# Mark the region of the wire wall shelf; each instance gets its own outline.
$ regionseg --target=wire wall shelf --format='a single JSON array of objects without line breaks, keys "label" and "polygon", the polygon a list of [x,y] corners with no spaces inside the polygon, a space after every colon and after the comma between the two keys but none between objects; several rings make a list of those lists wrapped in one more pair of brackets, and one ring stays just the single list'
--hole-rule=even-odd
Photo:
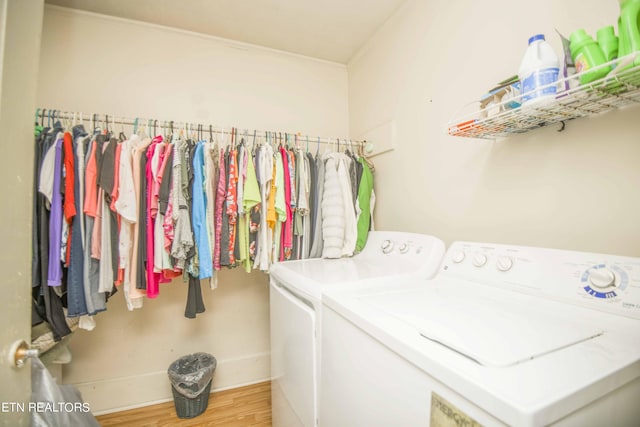
[{"label": "wire wall shelf", "polygon": [[[558,93],[553,97],[534,101],[512,109],[507,107],[515,102],[519,105],[525,93],[491,106],[496,113],[490,115],[486,109],[480,109],[470,114],[458,116],[448,123],[448,133],[453,136],[484,139],[495,139],[526,132],[542,127],[574,119],[603,113],[635,104],[640,104],[640,51],[634,53],[583,72],[562,79],[550,86],[571,88]],[[606,76],[592,82],[580,85],[579,78],[602,68],[613,69]]]}]

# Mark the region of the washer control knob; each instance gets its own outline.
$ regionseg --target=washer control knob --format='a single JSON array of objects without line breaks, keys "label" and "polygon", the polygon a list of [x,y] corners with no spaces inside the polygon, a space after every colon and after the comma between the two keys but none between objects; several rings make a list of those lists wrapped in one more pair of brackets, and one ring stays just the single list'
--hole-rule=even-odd
[{"label": "washer control knob", "polygon": [[390,240],[388,239],[383,241],[381,247],[382,251],[384,254],[388,254],[391,253],[394,247],[394,243]]},{"label": "washer control knob", "polygon": [[473,261],[473,265],[477,267],[481,267],[485,265],[487,261],[487,256],[481,253],[475,255]]},{"label": "washer control knob", "polygon": [[410,249],[410,245],[407,243],[402,243],[399,248],[399,252],[402,254],[406,254],[409,250]]},{"label": "washer control knob", "polygon": [[454,253],[452,259],[454,263],[461,263],[465,258],[465,252],[461,251],[458,251]]},{"label": "washer control knob", "polygon": [[496,266],[499,271],[501,271],[505,272],[509,270],[513,267],[513,259],[510,257],[506,256],[497,257]]},{"label": "washer control knob", "polygon": [[615,285],[615,274],[610,270],[606,268],[601,268],[599,269],[592,269],[589,274],[589,282],[594,286],[598,288],[606,288]]}]

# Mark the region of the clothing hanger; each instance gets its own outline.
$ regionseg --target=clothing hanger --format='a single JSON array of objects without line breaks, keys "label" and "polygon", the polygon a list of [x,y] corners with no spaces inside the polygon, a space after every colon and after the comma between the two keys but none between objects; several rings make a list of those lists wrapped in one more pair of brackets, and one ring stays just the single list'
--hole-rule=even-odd
[{"label": "clothing hanger", "polygon": [[127,140],[124,129],[124,119],[125,118],[121,117],[121,123],[120,121],[121,127],[121,129],[119,134],[119,138],[120,142],[123,142]]},{"label": "clothing hanger", "polygon": [[59,110],[58,113],[58,121],[60,122],[63,129],[64,130],[68,129],[67,125],[67,121],[66,116],[63,116],[63,112]]},{"label": "clothing hanger", "polygon": [[137,117],[134,119],[133,130],[133,134],[137,134],[138,128],[138,123],[139,119]]},{"label": "clothing hanger", "polygon": [[320,146],[320,138],[318,135],[317,140],[316,158],[319,154]]},{"label": "clothing hanger", "polygon": [[245,129],[242,137],[241,138],[240,142],[238,145],[238,147],[244,147],[245,145],[245,141],[248,141],[248,129]]},{"label": "clothing hanger", "polygon": [[55,128],[56,126],[56,114],[58,115],[58,119],[57,123],[58,127],[62,126],[61,122],[60,121],[60,110],[54,110],[53,115],[53,124]]}]

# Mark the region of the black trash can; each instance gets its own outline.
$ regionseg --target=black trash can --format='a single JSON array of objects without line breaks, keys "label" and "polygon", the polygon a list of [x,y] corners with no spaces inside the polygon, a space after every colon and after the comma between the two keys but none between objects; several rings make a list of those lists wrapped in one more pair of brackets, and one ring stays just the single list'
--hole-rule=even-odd
[{"label": "black trash can", "polygon": [[193,418],[203,413],[207,409],[213,374],[217,363],[214,356],[207,353],[200,352],[181,357],[172,363],[168,369],[168,375],[172,384],[172,389],[177,416],[180,418]]}]

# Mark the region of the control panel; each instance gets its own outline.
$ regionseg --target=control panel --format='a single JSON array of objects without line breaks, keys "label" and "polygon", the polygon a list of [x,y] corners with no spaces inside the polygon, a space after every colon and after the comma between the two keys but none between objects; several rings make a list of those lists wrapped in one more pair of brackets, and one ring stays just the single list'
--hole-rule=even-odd
[{"label": "control panel", "polygon": [[366,245],[362,252],[354,257],[361,265],[364,260],[370,264],[383,265],[387,269],[392,269],[400,275],[412,274],[418,277],[431,277],[437,271],[445,252],[444,242],[437,238],[429,235],[415,233],[388,231],[373,231],[369,233]]},{"label": "control panel", "polygon": [[369,233],[368,239],[365,247],[361,254],[368,257],[384,255],[388,256],[423,257],[431,257],[440,251],[438,262],[440,262],[444,253],[444,244],[441,240],[429,235],[415,233],[386,231],[374,231]]},{"label": "control panel", "polygon": [[522,292],[640,319],[640,258],[541,248],[467,242],[454,242],[446,253],[438,276],[464,279],[486,285]]}]

